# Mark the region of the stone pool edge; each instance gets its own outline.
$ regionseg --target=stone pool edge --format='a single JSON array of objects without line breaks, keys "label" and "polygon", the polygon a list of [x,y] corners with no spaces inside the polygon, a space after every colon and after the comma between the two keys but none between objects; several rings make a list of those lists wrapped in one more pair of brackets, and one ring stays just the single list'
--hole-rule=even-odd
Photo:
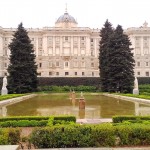
[{"label": "stone pool edge", "polygon": [[119,99],[133,102],[137,102],[145,104],[150,104],[150,100],[148,100],[140,98],[131,97],[119,95],[111,94],[107,93],[103,93],[102,95],[115,98]]},{"label": "stone pool edge", "polygon": [[17,103],[24,100],[31,98],[36,96],[38,94],[30,94],[28,95],[22,96],[9,99],[1,101],[0,102],[0,107],[5,106],[11,105],[12,104]]}]

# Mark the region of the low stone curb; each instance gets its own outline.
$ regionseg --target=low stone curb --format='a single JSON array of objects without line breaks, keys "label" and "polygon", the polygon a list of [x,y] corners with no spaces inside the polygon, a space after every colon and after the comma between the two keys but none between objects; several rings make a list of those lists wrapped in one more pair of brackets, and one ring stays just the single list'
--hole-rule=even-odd
[{"label": "low stone curb", "polygon": [[133,102],[137,102],[145,104],[150,104],[150,100],[148,100],[140,98],[131,97],[119,95],[104,93],[103,95],[106,96],[115,98],[124,100]]},{"label": "low stone curb", "polygon": [[38,94],[29,94],[31,95],[27,95],[13,98],[1,101],[0,102],[0,107],[5,106],[11,105],[12,104],[17,103],[24,100],[31,98],[37,95]]}]

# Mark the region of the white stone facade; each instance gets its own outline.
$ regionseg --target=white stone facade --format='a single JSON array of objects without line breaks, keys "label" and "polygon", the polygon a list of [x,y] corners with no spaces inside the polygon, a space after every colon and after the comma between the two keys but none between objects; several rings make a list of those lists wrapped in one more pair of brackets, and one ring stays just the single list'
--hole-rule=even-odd
[{"label": "white stone facade", "polygon": [[[39,76],[46,77],[99,77],[99,69],[98,67],[99,63],[98,59],[99,51],[99,45],[100,37],[99,35],[100,29],[91,29],[88,27],[78,27],[75,19],[66,12],[65,11],[64,15],[60,16],[56,22],[54,27],[45,27],[40,29],[38,28],[30,28],[26,29],[34,47],[35,52],[36,56],[36,62],[38,66],[38,70]],[[150,67],[150,29],[145,22],[144,27],[138,28],[130,28],[124,31],[129,35],[132,43],[133,51],[136,63],[135,70],[135,75],[140,77],[149,76],[150,72],[149,73]],[[13,37],[13,33],[18,29],[14,28],[4,28],[0,27],[0,76],[2,77],[7,74],[7,68],[9,64],[9,59],[10,51],[8,46],[11,41]]]},{"label": "white stone facade", "polygon": [[149,28],[147,22],[145,22],[142,26],[138,28],[134,27],[128,28],[125,32],[130,38],[130,40],[132,44],[133,51],[135,60],[135,76],[138,77],[149,77],[150,75],[150,26]]}]

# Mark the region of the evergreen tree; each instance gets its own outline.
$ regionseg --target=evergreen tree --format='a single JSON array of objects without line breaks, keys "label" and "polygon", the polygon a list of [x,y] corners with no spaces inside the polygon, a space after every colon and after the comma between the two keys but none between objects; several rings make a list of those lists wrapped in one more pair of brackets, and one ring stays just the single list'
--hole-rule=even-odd
[{"label": "evergreen tree", "polygon": [[131,92],[133,88],[134,80],[134,60],[132,50],[132,48],[130,48],[131,43],[127,35],[123,33],[123,30],[121,26],[119,24],[114,32],[114,34],[110,37],[109,48],[110,46],[109,54],[110,52],[109,61],[109,71],[107,81],[108,79],[109,85],[109,91],[116,92],[114,91],[127,92]]},{"label": "evergreen tree", "polygon": [[35,57],[36,57],[34,53],[33,46],[31,43],[30,39],[29,39],[27,31],[24,28],[22,23],[20,23],[16,32],[14,33],[12,41],[9,45],[10,53],[11,51],[10,58],[10,64],[8,67],[8,74],[9,72],[8,79],[8,84],[7,86],[9,93],[24,93],[36,91],[37,87],[37,66],[35,61]]},{"label": "evergreen tree", "polygon": [[109,85],[107,78],[108,80],[109,66],[109,49],[110,51],[109,47],[110,37],[113,33],[114,32],[111,24],[107,19],[106,21],[103,28],[101,29],[100,34],[100,39],[101,37],[100,43],[99,58],[99,64],[100,76],[101,90],[106,92],[106,91],[110,90],[108,88],[108,83]]}]

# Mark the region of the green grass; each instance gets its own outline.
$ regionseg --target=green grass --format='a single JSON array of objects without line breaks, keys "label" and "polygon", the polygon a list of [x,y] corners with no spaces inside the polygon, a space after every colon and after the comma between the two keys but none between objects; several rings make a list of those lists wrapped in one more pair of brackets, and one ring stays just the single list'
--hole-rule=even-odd
[{"label": "green grass", "polygon": [[0,101],[9,99],[17,97],[20,97],[28,94],[8,94],[6,95],[0,95]]},{"label": "green grass", "polygon": [[[131,97],[140,98],[150,100],[150,95],[146,95],[142,94],[138,95],[130,94],[125,94],[119,93],[118,95],[126,96]],[[116,93],[115,92],[115,94],[116,94]]]}]

